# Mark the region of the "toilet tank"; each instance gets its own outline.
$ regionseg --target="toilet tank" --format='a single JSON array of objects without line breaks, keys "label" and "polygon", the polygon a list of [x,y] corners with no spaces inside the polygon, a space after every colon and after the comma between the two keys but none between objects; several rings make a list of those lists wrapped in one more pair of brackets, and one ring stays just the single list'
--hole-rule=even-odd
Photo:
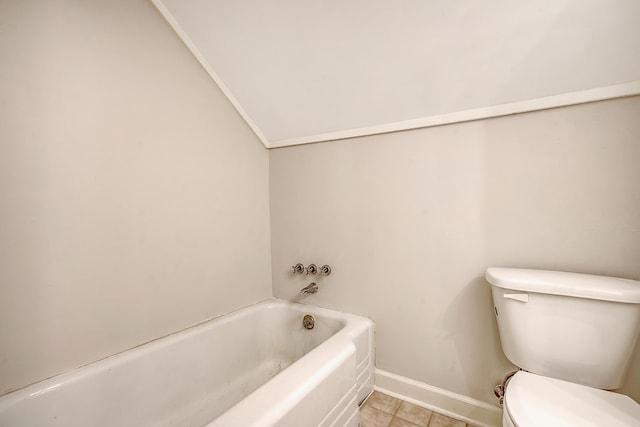
[{"label": "toilet tank", "polygon": [[602,389],[616,389],[623,385],[627,370],[640,330],[640,282],[626,279],[564,272],[506,268],[489,268],[486,272],[486,279],[491,284],[495,311],[503,351],[510,361],[524,370],[542,375]]}]

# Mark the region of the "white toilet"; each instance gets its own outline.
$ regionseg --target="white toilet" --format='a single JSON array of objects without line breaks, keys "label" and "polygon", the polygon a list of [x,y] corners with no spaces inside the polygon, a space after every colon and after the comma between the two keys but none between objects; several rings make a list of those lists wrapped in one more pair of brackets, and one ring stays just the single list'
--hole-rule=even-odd
[{"label": "white toilet", "polygon": [[503,426],[516,427],[548,426],[595,427],[640,426],[640,405],[629,397],[609,391],[622,386],[633,350],[640,331],[640,282],[617,278],[550,271],[504,268],[488,268],[485,279],[491,284],[496,317],[503,350],[508,359],[522,370],[515,374],[507,384],[504,399]]}]

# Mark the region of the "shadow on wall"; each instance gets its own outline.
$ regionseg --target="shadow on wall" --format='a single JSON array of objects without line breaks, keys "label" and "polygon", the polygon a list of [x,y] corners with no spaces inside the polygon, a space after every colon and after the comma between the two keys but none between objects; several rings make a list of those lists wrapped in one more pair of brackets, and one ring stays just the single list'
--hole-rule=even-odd
[{"label": "shadow on wall", "polygon": [[[462,377],[466,379],[468,390],[465,394],[472,396],[480,396],[487,395],[488,389],[472,389],[473,385],[484,382],[473,381],[468,379],[492,376],[495,384],[500,383],[505,373],[516,369],[506,358],[503,354],[493,313],[493,304],[490,286],[482,276],[474,279],[465,286],[452,301],[445,314],[444,321],[444,327],[449,337],[454,343],[457,350],[459,361],[458,365],[463,372]],[[497,368],[495,372],[490,371]],[[496,357],[500,359],[496,362]]]}]

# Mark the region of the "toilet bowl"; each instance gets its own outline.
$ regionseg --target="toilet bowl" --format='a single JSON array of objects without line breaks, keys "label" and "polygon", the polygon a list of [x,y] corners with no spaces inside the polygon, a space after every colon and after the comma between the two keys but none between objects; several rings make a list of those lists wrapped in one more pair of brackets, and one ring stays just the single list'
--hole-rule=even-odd
[{"label": "toilet bowl", "polygon": [[491,284],[495,312],[502,348],[508,359],[521,369],[507,383],[504,396],[503,427],[557,426],[602,427],[640,427],[640,405],[629,397],[610,391],[623,386],[630,359],[640,332],[640,282],[618,278],[552,271],[502,268],[488,268],[485,279]]},{"label": "toilet bowl", "polygon": [[521,371],[514,375],[508,384],[503,407],[503,426],[508,427],[550,426],[557,427],[621,427],[640,426],[640,405],[630,398],[624,395]]}]

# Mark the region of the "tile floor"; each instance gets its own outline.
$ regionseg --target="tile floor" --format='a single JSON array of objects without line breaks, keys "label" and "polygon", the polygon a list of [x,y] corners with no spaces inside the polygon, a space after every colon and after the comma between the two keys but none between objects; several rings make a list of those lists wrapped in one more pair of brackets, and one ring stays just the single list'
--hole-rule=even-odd
[{"label": "tile floor", "polygon": [[360,408],[361,422],[361,427],[475,427],[466,423],[401,400],[376,391],[374,391]]}]

